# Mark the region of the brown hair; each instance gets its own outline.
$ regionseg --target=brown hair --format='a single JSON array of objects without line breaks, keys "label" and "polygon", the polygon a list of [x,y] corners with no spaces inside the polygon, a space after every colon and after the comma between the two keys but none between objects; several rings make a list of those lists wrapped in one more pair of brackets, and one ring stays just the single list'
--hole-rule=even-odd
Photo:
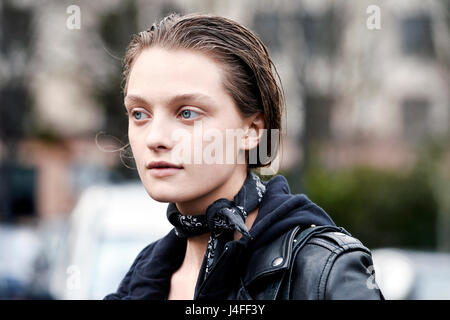
[{"label": "brown hair", "polygon": [[[256,34],[245,27],[230,19],[209,14],[190,14],[182,16],[172,13],[153,25],[148,29],[134,35],[127,49],[123,64],[123,80],[122,85],[124,94],[126,95],[129,75],[134,62],[142,50],[148,47],[157,46],[169,49],[176,48],[198,50],[206,54],[223,65],[225,72],[224,87],[234,100],[242,116],[246,117],[259,113],[263,113],[267,136],[260,141],[267,141],[267,154],[270,160],[262,165],[258,156],[257,164],[248,164],[248,168],[268,167],[275,157],[281,142],[282,124],[282,115],[285,109],[285,102],[280,78],[275,66],[269,56],[268,50]],[[278,129],[279,133],[275,151],[271,149],[271,129]],[[277,75],[280,85],[276,81],[274,74]],[[245,157],[248,159],[248,152]]]}]

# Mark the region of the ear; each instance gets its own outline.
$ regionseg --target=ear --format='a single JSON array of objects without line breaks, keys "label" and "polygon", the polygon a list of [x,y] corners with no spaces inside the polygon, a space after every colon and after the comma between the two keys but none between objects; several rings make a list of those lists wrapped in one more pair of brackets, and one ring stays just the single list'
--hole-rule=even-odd
[{"label": "ear", "polygon": [[263,113],[257,113],[249,118],[246,122],[247,126],[246,134],[242,137],[241,142],[241,149],[246,150],[250,150],[258,146],[259,143],[262,136],[265,123]]}]

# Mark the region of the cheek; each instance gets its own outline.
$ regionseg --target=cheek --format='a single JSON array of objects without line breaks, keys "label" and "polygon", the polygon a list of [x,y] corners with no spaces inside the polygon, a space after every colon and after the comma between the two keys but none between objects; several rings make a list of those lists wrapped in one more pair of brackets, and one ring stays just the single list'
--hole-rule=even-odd
[{"label": "cheek", "polygon": [[186,180],[187,184],[179,189],[185,190],[185,192],[191,196],[205,194],[219,187],[224,185],[228,180],[232,174],[234,170],[234,166],[230,165],[218,164],[205,164],[201,165],[193,165],[189,166],[185,172],[187,178],[189,179]]},{"label": "cheek", "polygon": [[243,134],[243,130],[238,128],[223,128],[214,127],[210,134],[205,134],[203,141],[203,146],[202,150],[203,154],[203,158],[207,164],[228,164],[232,165],[239,164],[243,164],[245,161],[240,152],[241,141]]},{"label": "cheek", "polygon": [[[229,130],[226,134],[225,132],[224,143],[224,152],[227,152],[229,158],[233,160],[235,165],[238,161],[242,161],[242,159],[238,158],[240,155],[240,150],[242,138],[244,136],[244,132],[242,129],[238,128],[233,128],[235,129]],[[243,162],[238,162],[241,163]]]},{"label": "cheek", "polygon": [[142,153],[143,147],[142,142],[133,130],[129,130],[128,135],[130,146],[134,157],[136,161],[139,161],[140,160],[140,156]]}]

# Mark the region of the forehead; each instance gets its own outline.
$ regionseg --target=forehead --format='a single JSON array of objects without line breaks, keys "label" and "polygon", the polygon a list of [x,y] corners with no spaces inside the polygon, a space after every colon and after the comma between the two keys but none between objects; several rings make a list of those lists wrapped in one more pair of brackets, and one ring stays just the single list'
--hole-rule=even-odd
[{"label": "forehead", "polygon": [[180,92],[195,92],[210,96],[216,99],[231,99],[224,89],[223,84],[224,71],[219,64],[205,54],[195,51],[183,49],[167,49],[156,47],[144,49],[138,56],[133,65],[128,79],[127,94],[131,94],[143,96],[153,99],[163,99]]}]

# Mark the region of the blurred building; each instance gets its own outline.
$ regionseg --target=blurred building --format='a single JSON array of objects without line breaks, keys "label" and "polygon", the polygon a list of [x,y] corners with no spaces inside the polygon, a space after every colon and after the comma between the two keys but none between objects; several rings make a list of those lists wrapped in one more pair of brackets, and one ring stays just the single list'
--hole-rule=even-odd
[{"label": "blurred building", "polygon": [[97,17],[119,2],[105,1],[98,7],[78,2],[82,24],[79,29],[69,29],[67,20],[71,14],[67,9],[73,2],[49,1],[44,3],[32,1],[2,1],[0,5],[0,99],[1,103],[0,132],[0,201],[1,205],[0,219],[14,221],[18,218],[50,217],[68,214],[73,208],[80,190],[91,184],[108,181],[111,177],[110,168],[121,162],[118,153],[104,152],[120,146],[104,136],[96,142],[95,136],[104,128],[107,113],[96,98],[95,86],[107,79],[111,68],[110,57],[104,57],[105,52],[96,29]]},{"label": "blurred building", "polygon": [[[235,19],[257,32],[268,46],[282,80],[287,100],[287,140],[283,149],[282,168],[291,168],[303,163],[314,145],[324,146],[322,155],[329,166],[339,167],[362,162],[378,166],[405,167],[414,161],[414,146],[432,135],[448,137],[450,122],[449,66],[450,42],[448,14],[449,1],[344,1],[320,0],[284,1],[209,1],[191,0],[169,1],[63,1],[51,0],[44,3],[23,0],[0,2],[0,177],[0,218],[29,213],[42,217],[66,214],[73,208],[79,190],[92,183],[111,180],[111,170],[121,164],[119,154],[102,151],[96,143],[95,135],[102,131],[122,139],[126,136],[119,84],[121,59],[134,26],[140,31],[169,12],[209,12]],[[67,28],[67,19],[74,13],[66,11],[71,4],[80,8],[80,29]],[[379,8],[380,29],[370,29],[366,23],[371,16],[366,10],[372,4]]]}]

